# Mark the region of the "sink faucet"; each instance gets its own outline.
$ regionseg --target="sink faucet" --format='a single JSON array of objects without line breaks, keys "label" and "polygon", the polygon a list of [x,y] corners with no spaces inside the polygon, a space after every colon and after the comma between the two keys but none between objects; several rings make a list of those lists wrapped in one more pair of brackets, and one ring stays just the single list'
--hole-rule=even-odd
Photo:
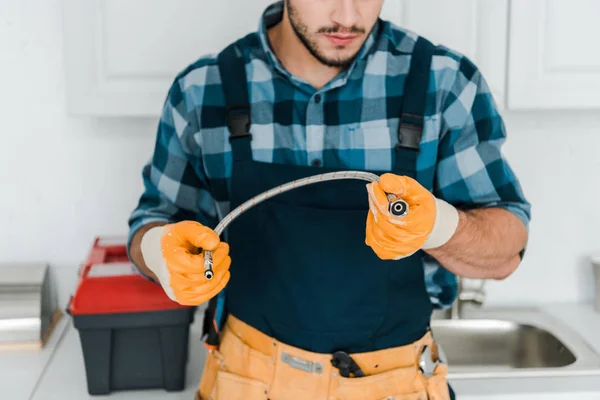
[{"label": "sink faucet", "polygon": [[485,297],[484,284],[485,286],[485,280],[481,280],[480,284],[478,288],[473,288],[465,289],[463,282],[463,278],[457,277],[458,290],[458,294],[456,299],[453,303],[450,309],[450,319],[460,319],[462,316],[464,305],[467,303],[471,303],[480,306],[484,303]]}]

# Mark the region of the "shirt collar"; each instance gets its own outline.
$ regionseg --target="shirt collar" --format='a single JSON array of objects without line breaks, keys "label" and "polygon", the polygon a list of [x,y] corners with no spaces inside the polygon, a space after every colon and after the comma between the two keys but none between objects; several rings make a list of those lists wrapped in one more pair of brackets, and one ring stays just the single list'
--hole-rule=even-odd
[{"label": "shirt collar", "polygon": [[[268,6],[263,13],[260,20],[258,32],[262,49],[265,54],[269,64],[285,76],[297,83],[308,85],[306,81],[288,72],[283,66],[271,48],[267,32],[269,28],[280,22],[283,16],[284,6],[284,1],[280,0]],[[359,64],[363,61],[375,50],[377,41],[381,36],[383,21],[378,19],[377,23],[365,41],[353,63],[344,71],[325,86],[324,89],[342,86],[352,74]]]}]

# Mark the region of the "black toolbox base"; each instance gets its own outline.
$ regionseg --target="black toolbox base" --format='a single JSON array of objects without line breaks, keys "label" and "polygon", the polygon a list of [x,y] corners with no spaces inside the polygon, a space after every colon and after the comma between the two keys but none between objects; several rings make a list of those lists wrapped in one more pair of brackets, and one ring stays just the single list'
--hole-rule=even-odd
[{"label": "black toolbox base", "polygon": [[180,391],[184,389],[188,356],[189,330],[194,318],[195,308],[130,314],[113,314],[74,316],[74,325],[78,329],[84,358],[89,395],[101,395],[121,390],[150,389],[162,388],[168,391]]}]

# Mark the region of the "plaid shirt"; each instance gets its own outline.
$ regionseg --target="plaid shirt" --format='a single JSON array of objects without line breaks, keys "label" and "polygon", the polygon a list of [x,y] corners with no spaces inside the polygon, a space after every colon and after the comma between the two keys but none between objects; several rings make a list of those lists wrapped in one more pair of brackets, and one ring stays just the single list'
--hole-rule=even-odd
[{"label": "plaid shirt", "polygon": [[[285,70],[269,46],[265,29],[281,19],[282,3],[278,2],[265,10],[258,30],[244,38],[252,117],[252,150],[254,159],[262,162],[310,165],[317,160],[325,167],[355,170],[392,171],[391,158],[397,138],[398,115],[386,115],[386,109],[401,95],[417,35],[381,19],[351,66],[319,90]],[[460,208],[501,207],[512,212],[529,226],[530,206],[524,197],[517,179],[500,151],[507,133],[485,81],[477,67],[465,57],[443,46],[437,46],[433,60],[424,132],[417,161],[417,178],[436,196]],[[186,219],[196,220],[212,228],[229,212],[228,187],[232,167],[229,133],[222,121],[225,106],[215,54],[204,56],[177,75],[168,93],[158,128],[154,153],[142,173],[145,190],[129,220],[131,237],[142,225],[156,221],[174,222]],[[425,279],[428,292],[435,307],[448,307],[456,296],[456,277],[425,254]]]}]

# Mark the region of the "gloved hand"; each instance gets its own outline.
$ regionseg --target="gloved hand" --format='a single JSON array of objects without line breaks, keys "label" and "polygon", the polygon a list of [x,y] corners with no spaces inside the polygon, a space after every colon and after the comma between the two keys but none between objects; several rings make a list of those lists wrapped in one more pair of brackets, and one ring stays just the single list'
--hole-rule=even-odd
[{"label": "gloved hand", "polygon": [[[230,277],[229,268],[231,264],[228,244],[220,241],[219,235],[211,229],[195,221],[184,221],[152,228],[145,233],[141,241],[141,251],[145,262],[149,269],[154,272],[168,297],[182,305],[196,306],[209,300],[220,292],[226,285]],[[214,276],[211,280],[207,280],[204,275],[204,257],[203,250],[213,251],[213,266]]]},{"label": "gloved hand", "polygon": [[[429,249],[439,247],[446,243],[455,232],[458,225],[459,215],[455,207],[442,200],[435,197],[426,189],[415,180],[409,177],[386,173],[381,176],[379,182],[374,182],[367,184],[368,195],[370,208],[367,219],[366,230],[366,244],[372,248],[379,258],[386,260],[397,260],[411,255],[421,249]],[[408,214],[401,218],[392,215],[389,210],[388,192],[403,200],[409,205]]]}]

